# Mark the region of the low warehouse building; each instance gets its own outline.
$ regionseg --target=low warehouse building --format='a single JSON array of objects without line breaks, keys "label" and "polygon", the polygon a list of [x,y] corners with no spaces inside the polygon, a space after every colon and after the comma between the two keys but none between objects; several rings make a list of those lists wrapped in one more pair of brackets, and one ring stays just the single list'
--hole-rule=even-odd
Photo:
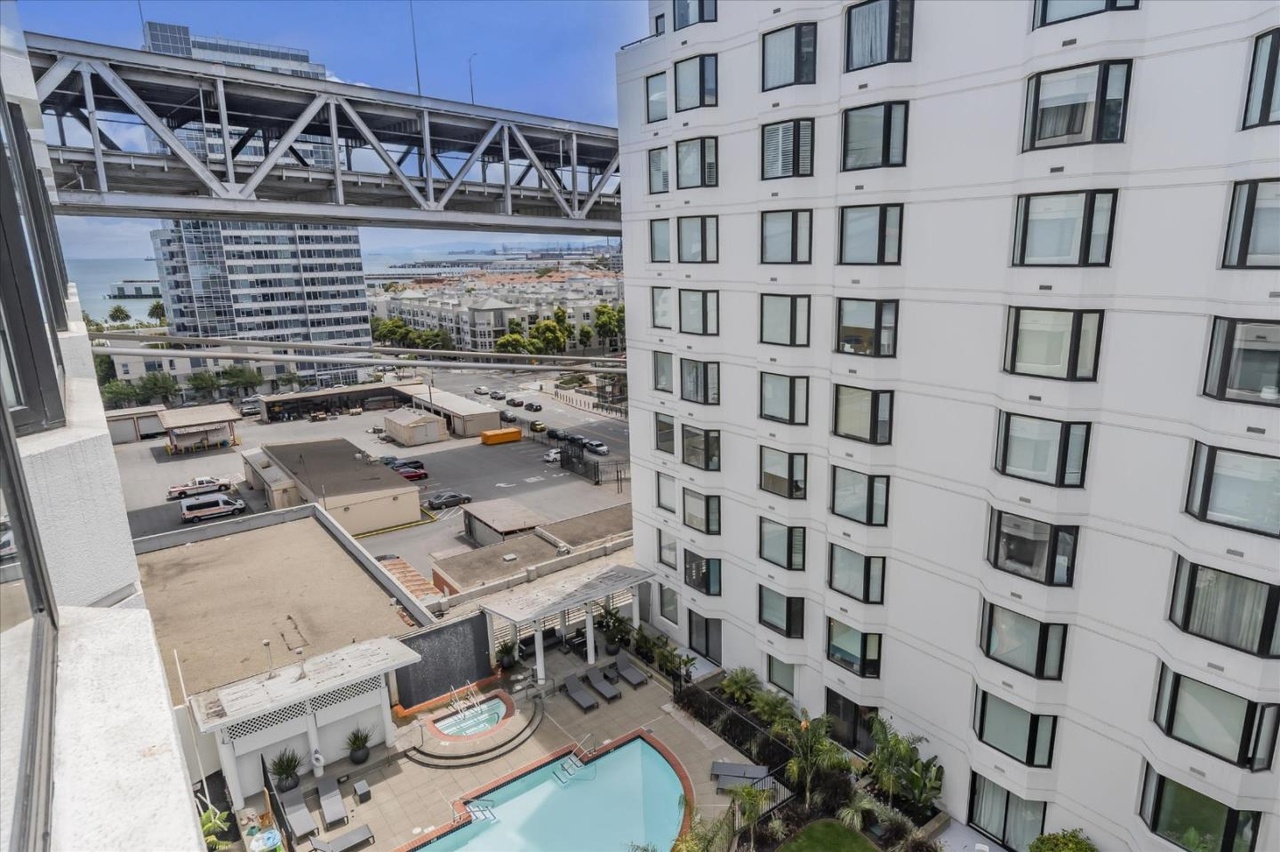
[{"label": "low warehouse building", "polygon": [[444,419],[450,433],[459,437],[477,437],[483,431],[501,428],[500,411],[479,400],[437,389],[431,387],[430,391],[414,393],[413,402],[415,407],[438,415]]},{"label": "low warehouse building", "polygon": [[113,444],[129,443],[165,434],[165,429],[161,422],[159,414],[167,409],[162,405],[152,405],[105,411],[109,432]]},{"label": "low warehouse building", "polygon": [[171,454],[191,452],[214,448],[224,448],[234,446],[239,442],[235,432],[235,423],[242,419],[241,415],[226,402],[208,405],[165,410],[158,413],[158,417],[167,434],[167,452]]},{"label": "low warehouse building", "polygon": [[384,432],[402,446],[417,446],[447,439],[446,425],[444,419],[434,414],[411,408],[402,408],[384,415]]},{"label": "low warehouse building", "polygon": [[411,403],[415,394],[426,389],[421,381],[415,379],[410,381],[373,383],[315,390],[267,395],[260,398],[258,419],[273,422],[290,419],[305,419],[315,414],[334,416],[356,412],[389,410]]},{"label": "low warehouse building", "polygon": [[545,516],[510,499],[500,498],[463,506],[463,522],[465,534],[480,547],[504,541],[508,538],[526,533],[551,520]]}]

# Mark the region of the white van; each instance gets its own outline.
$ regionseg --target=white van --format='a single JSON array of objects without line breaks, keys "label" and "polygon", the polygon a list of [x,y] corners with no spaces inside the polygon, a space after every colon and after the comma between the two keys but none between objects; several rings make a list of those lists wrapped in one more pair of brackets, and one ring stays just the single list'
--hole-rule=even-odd
[{"label": "white van", "polygon": [[181,517],[183,522],[197,523],[205,519],[214,518],[230,515],[240,515],[245,511],[246,505],[243,500],[232,498],[226,496],[214,494],[214,495],[186,498],[181,501]]}]

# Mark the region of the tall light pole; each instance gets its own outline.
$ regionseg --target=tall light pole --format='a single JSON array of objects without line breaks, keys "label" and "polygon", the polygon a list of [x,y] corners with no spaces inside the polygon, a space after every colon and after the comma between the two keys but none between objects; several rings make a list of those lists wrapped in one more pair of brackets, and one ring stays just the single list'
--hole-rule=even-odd
[{"label": "tall light pole", "polygon": [[[433,396],[434,374],[434,367],[428,367],[429,375],[429,404],[433,410],[432,413],[435,414]],[[442,347],[442,342],[439,341],[427,347],[426,351]]]},{"label": "tall light pole", "polygon": [[468,66],[470,89],[470,96],[471,104],[475,105],[473,66],[472,62],[477,53],[472,53],[468,60]]},{"label": "tall light pole", "polygon": [[416,24],[413,5],[413,0],[408,0],[411,23],[411,29],[414,57],[416,90],[419,97],[421,97],[421,82],[418,52],[418,47],[416,37]]}]

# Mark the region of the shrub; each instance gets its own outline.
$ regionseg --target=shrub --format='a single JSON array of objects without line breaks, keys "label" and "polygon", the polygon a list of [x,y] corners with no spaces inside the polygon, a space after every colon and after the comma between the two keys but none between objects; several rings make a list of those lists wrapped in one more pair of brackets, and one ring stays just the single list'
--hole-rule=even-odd
[{"label": "shrub", "polygon": [[893,852],[947,852],[939,840],[928,838],[921,830],[915,830],[906,838],[893,848]]},{"label": "shrub", "polygon": [[1084,833],[1081,829],[1077,828],[1042,835],[1033,840],[1029,847],[1029,852],[1098,852],[1098,848]]},{"label": "shrub", "polygon": [[880,842],[885,849],[894,849],[908,839],[916,831],[915,826],[908,817],[891,807],[882,805],[876,812],[877,823],[880,827]]},{"label": "shrub", "polygon": [[794,708],[789,700],[784,694],[763,690],[756,693],[751,700],[751,710],[767,728],[796,719]]},{"label": "shrub", "polygon": [[761,690],[761,682],[755,671],[748,667],[739,667],[728,672],[719,684],[720,691],[734,703],[745,706],[750,705],[754,696]]}]

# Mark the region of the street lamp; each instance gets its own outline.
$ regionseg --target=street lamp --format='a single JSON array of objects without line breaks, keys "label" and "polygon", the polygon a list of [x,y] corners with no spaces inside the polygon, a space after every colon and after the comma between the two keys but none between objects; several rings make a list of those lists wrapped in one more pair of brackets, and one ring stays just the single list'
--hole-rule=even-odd
[{"label": "street lamp", "polygon": [[468,66],[470,89],[470,95],[471,105],[475,104],[474,86],[473,67],[472,62],[477,53],[472,53],[468,60]]},{"label": "street lamp", "polygon": [[[432,409],[432,414],[437,414],[434,408],[433,394],[434,376],[434,366],[428,366],[429,376],[429,404]],[[438,341],[426,347],[426,351],[442,347],[442,342]]]}]

